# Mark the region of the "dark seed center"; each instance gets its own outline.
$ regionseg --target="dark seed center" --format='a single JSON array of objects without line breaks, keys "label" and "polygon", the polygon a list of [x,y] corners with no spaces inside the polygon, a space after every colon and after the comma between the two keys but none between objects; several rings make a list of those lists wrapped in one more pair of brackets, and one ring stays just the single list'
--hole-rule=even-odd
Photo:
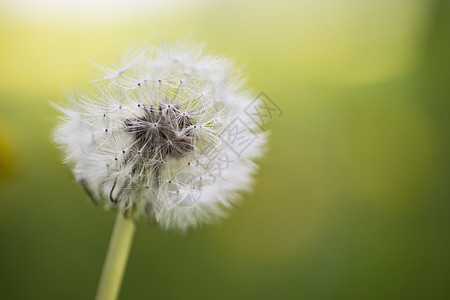
[{"label": "dark seed center", "polygon": [[181,158],[193,150],[193,134],[189,129],[193,124],[191,119],[185,112],[180,112],[177,106],[172,104],[162,104],[158,108],[141,105],[144,112],[143,116],[132,119],[128,119],[124,121],[126,131],[134,134],[135,140],[132,147],[135,153],[139,152],[144,159],[148,159]]}]

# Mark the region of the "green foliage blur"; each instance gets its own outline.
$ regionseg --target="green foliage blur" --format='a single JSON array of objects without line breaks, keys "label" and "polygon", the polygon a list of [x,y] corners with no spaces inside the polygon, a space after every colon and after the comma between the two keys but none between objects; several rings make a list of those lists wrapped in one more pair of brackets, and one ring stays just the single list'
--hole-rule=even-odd
[{"label": "green foliage blur", "polygon": [[75,17],[67,21],[63,16],[15,15],[7,9],[8,2],[2,2],[0,16],[0,299],[93,299],[114,221],[114,213],[95,206],[74,182],[68,169],[61,162],[61,154],[51,142],[51,133],[58,114],[48,103],[63,100],[63,89],[82,85],[92,76],[89,60],[104,63],[114,59],[115,51],[132,42],[167,40],[172,41],[189,33],[219,53],[234,57],[250,78],[248,85],[257,92],[264,91],[284,112],[266,125],[271,134],[269,150],[261,165],[253,193],[245,194],[241,205],[232,210],[229,218],[216,225],[183,235],[162,231],[141,219],[121,291],[120,299],[450,299],[450,55],[450,2],[446,0],[313,0],[268,2],[251,1],[195,1],[191,4],[170,2],[169,7],[160,12],[147,7],[134,17],[108,19],[99,11],[99,19]]}]

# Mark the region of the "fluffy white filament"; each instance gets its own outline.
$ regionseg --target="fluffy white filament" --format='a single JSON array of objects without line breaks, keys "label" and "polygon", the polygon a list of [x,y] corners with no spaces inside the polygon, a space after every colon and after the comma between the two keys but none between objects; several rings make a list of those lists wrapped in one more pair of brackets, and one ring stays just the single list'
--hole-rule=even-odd
[{"label": "fluffy white filament", "polygon": [[81,184],[92,199],[125,210],[133,208],[155,220],[163,228],[185,230],[190,227],[196,227],[202,223],[209,223],[225,215],[225,208],[229,208],[238,198],[238,193],[249,189],[252,175],[257,167],[253,160],[261,156],[266,137],[247,112],[247,107],[257,105],[252,94],[246,90],[240,74],[232,71],[231,64],[227,59],[206,54],[203,46],[180,43],[170,47],[164,44],[158,47],[145,45],[134,52],[119,59],[118,64],[110,68],[100,68],[99,78],[94,81],[90,90],[70,97],[70,105],[60,108],[62,114],[61,121],[55,130],[55,141],[64,150],[65,160],[71,167],[77,182]]}]

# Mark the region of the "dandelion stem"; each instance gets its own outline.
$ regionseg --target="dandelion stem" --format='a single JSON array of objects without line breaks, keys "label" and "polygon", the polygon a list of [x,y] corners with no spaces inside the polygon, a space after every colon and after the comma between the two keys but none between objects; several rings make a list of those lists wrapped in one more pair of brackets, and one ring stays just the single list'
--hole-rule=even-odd
[{"label": "dandelion stem", "polygon": [[104,264],[96,296],[96,300],[112,300],[117,299],[120,287],[130,250],[135,230],[135,225],[132,216],[125,217],[123,212],[119,209],[117,215],[108,250]]}]

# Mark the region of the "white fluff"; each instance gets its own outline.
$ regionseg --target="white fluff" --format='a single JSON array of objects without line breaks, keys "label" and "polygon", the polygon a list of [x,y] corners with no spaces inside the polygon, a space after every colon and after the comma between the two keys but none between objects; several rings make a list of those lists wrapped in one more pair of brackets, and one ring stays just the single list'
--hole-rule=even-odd
[{"label": "white fluff", "polygon": [[185,229],[211,222],[226,215],[225,209],[231,207],[242,191],[250,189],[252,175],[257,169],[254,159],[260,157],[267,138],[246,112],[246,108],[255,104],[254,95],[245,89],[241,73],[233,72],[230,61],[224,58],[206,54],[203,46],[180,43],[170,47],[164,44],[158,47],[145,45],[129,55],[119,58],[118,64],[110,68],[100,68],[99,78],[93,81],[91,90],[70,97],[70,106],[59,109],[63,114],[54,134],[56,143],[61,147],[77,181],[85,188],[94,201],[101,201],[108,206],[116,206],[123,210],[134,208],[153,219],[164,229]]}]

